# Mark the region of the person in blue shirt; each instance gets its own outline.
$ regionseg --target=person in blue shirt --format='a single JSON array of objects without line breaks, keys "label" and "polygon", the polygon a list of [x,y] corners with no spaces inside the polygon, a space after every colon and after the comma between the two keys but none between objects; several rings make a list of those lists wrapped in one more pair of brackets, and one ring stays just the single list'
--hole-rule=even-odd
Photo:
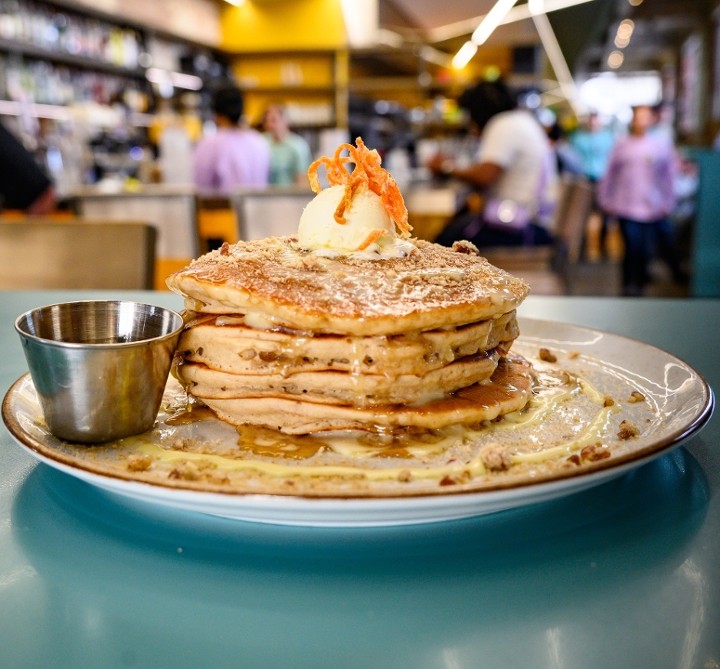
[{"label": "person in blue shirt", "polygon": [[304,138],[290,129],[285,109],[280,104],[272,104],[266,110],[263,119],[263,125],[264,135],[269,144],[271,156],[270,173],[270,184],[277,185],[308,185],[307,170],[312,160],[311,151],[308,144]]}]

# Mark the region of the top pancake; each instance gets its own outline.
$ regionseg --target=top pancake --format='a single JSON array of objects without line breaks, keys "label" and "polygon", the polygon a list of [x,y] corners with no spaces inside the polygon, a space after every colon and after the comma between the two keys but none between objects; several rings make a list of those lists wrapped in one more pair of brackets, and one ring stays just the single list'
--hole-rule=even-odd
[{"label": "top pancake", "polygon": [[195,260],[187,267],[169,277],[167,283],[170,289],[185,296],[187,308],[206,313],[242,313],[257,318],[257,327],[268,328],[281,326],[318,332],[360,335],[391,335],[453,326],[485,320],[515,309],[527,295],[529,286],[525,282],[492,265],[469,242],[456,243],[452,249],[416,239],[411,240],[414,249],[404,257],[372,260],[356,256],[325,257],[300,249],[295,237],[274,237],[226,245]]}]

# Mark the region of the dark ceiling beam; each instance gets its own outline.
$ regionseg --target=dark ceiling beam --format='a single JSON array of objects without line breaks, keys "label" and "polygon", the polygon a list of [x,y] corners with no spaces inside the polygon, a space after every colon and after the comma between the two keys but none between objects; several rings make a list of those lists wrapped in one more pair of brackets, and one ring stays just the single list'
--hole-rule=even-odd
[{"label": "dark ceiling beam", "polygon": [[604,43],[608,28],[616,14],[616,3],[608,0],[599,0],[594,2],[588,2],[552,12],[547,15],[566,60],[571,71],[575,70],[581,58],[588,48],[595,44]]}]

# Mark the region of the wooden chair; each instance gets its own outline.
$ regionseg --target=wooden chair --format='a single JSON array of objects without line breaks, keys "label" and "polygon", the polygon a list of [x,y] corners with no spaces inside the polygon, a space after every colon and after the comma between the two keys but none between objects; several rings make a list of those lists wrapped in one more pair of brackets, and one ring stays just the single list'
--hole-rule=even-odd
[{"label": "wooden chair", "polygon": [[58,221],[29,218],[21,221],[0,221],[0,289],[152,289],[154,284],[156,229],[147,223],[64,220]]},{"label": "wooden chair", "polygon": [[206,248],[200,234],[197,213],[197,199],[193,186],[144,185],[138,190],[103,191],[95,187],[83,187],[71,193],[69,199],[76,214],[84,218],[122,221],[131,220],[146,221],[157,229],[156,269],[156,289],[165,289],[164,279],[167,275],[184,267],[193,259],[205,252]]},{"label": "wooden chair", "polygon": [[429,187],[425,185],[421,187],[410,185],[403,193],[405,203],[408,209],[409,221],[413,227],[412,236],[433,242],[445,227],[457,208],[457,189],[449,186],[437,187]]},{"label": "wooden chair", "polygon": [[481,249],[481,253],[492,263],[527,280],[535,293],[566,294],[572,292],[572,269],[578,262],[581,256],[587,224],[592,210],[593,196],[592,187],[587,180],[580,178],[567,178],[560,184],[560,193],[554,216],[555,239],[553,244],[544,246],[510,247],[489,247]]},{"label": "wooden chair", "polygon": [[238,226],[238,238],[245,241],[272,236],[296,235],[300,218],[304,209],[315,195],[308,187],[280,187],[276,186],[265,189],[248,189],[238,190],[231,194],[230,198]]}]

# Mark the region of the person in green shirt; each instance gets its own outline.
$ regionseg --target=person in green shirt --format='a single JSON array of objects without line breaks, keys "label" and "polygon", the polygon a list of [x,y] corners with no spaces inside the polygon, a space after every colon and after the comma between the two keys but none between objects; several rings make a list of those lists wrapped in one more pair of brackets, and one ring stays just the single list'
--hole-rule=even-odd
[{"label": "person in green shirt", "polygon": [[263,117],[263,131],[271,149],[270,184],[275,185],[308,185],[307,176],[307,170],[312,160],[311,152],[307,141],[300,135],[291,131],[289,125],[285,109],[280,104],[272,104],[267,108]]}]

